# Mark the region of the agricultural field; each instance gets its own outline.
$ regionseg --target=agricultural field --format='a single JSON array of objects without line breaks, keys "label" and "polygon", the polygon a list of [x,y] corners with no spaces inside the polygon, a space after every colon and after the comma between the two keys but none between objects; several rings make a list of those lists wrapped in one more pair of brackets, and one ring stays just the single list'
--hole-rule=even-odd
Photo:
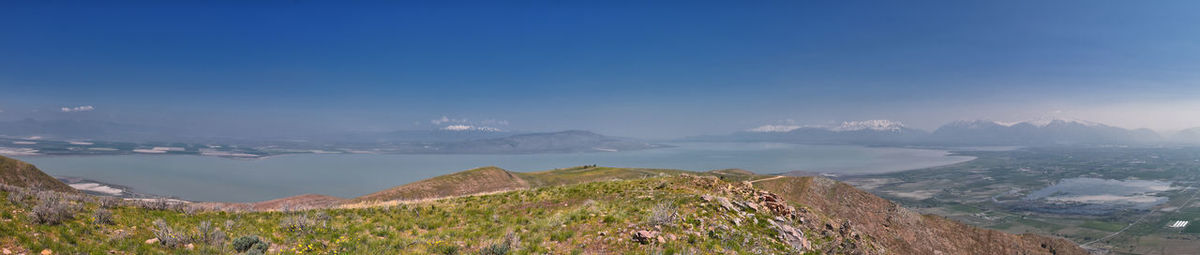
[{"label": "agricultural field", "polygon": [[1200,148],[1066,147],[1024,148],[1006,151],[963,151],[956,154],[974,156],[976,160],[953,165],[888,174],[842,177],[841,180],[924,213],[936,214],[973,225],[1016,233],[1033,233],[1063,237],[1090,248],[1104,249],[1119,254],[1168,254],[1189,253],[1200,249],[1200,227],[1170,228],[1171,223],[1179,220],[1195,222],[1200,219],[1200,178]]}]

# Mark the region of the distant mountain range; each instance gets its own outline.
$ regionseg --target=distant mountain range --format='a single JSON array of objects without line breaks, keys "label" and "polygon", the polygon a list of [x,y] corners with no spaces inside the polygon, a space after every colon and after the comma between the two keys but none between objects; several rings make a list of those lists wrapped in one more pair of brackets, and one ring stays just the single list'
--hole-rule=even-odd
[{"label": "distant mountain range", "polygon": [[135,139],[142,140],[151,140],[166,136],[167,130],[158,128],[102,121],[84,120],[45,120],[23,119],[25,120],[0,122],[0,135],[15,137],[37,137],[66,140],[71,139],[89,139],[113,141],[126,141]]},{"label": "distant mountain range", "polygon": [[753,142],[779,142],[813,144],[903,145],[962,146],[1036,146],[1059,145],[1115,145],[1200,143],[1200,128],[1186,130],[1169,137],[1165,137],[1149,129],[1126,129],[1089,121],[1051,118],[1009,123],[985,120],[958,121],[946,124],[931,132],[907,127],[898,121],[878,120],[844,122],[840,125],[830,126],[766,125],[731,134],[693,137],[682,139],[686,141]]},{"label": "distant mountain range", "polygon": [[840,125],[831,127],[811,126],[779,125],[768,125],[727,135],[693,137],[684,139],[686,141],[735,142],[778,142],[816,144],[907,144],[917,142],[928,136],[928,132],[916,129],[909,128],[898,122],[883,120],[845,122]]},{"label": "distant mountain range", "polygon": [[[245,148],[266,148],[288,150],[318,150],[375,151],[381,153],[426,153],[443,154],[466,153],[491,154],[559,152],[620,151],[658,148],[667,146],[634,139],[611,137],[585,131],[539,132],[516,132],[484,127],[453,125],[435,129],[382,132],[349,132],[314,135],[298,135],[271,137],[230,137],[179,128],[142,126],[100,121],[70,120],[53,120],[43,121],[29,119],[17,121],[0,122],[0,137],[37,140],[128,142],[134,143],[157,142],[239,145]],[[775,142],[806,144],[843,144],[893,146],[1014,146],[1200,144],[1200,128],[1187,129],[1165,136],[1148,129],[1128,129],[1082,120],[1048,118],[1017,122],[1004,122],[985,120],[956,121],[943,125],[931,132],[909,127],[900,122],[884,120],[850,121],[828,126],[766,125],[728,134],[689,137],[675,141],[696,142]]]},{"label": "distant mountain range", "polygon": [[586,131],[573,130],[568,131],[545,133],[535,133],[515,135],[507,137],[446,143],[436,147],[440,151],[448,151],[456,153],[481,153],[485,154],[500,153],[532,153],[555,152],[606,152],[636,150],[669,147],[665,145],[654,144],[630,138],[621,138],[606,136]]},{"label": "distant mountain range", "polygon": [[635,139],[606,136],[588,131],[576,130],[553,132],[513,132],[483,129],[442,129],[438,130],[418,130],[317,137],[310,141],[293,144],[293,146],[304,146],[316,143],[337,147],[378,148],[391,153],[412,154],[516,154],[539,153],[592,152],[605,152],[650,149],[670,146],[650,143]]},{"label": "distant mountain range", "polygon": [[[103,147],[93,142],[112,142],[129,143],[121,146],[129,148],[104,148],[106,153],[134,153],[134,149],[174,145],[182,150],[173,153],[193,154],[202,153],[198,148],[215,148],[209,145],[229,145],[242,148],[238,153],[248,153],[260,156],[318,151],[323,153],[354,152],[409,154],[506,154],[625,151],[669,147],[634,139],[607,136],[587,131],[574,130],[557,132],[518,132],[504,131],[494,128],[454,125],[428,130],[410,130],[386,132],[354,132],[312,135],[246,138],[198,134],[174,129],[139,126],[100,121],[66,120],[41,121],[28,119],[19,121],[0,122],[0,140],[9,142],[0,146],[13,148],[33,150],[26,153],[49,153],[55,151],[71,154],[81,150],[91,152],[84,147]],[[85,143],[75,144],[67,141],[93,141]],[[176,135],[181,133],[192,134],[188,136]]]},{"label": "distant mountain range", "polygon": [[1186,129],[1178,132],[1171,136],[1171,139],[1183,143],[1187,143],[1200,144],[1200,127],[1196,128]]},{"label": "distant mountain range", "polygon": [[971,121],[958,121],[941,126],[931,134],[927,141],[938,144],[971,145],[1065,145],[1088,144],[1143,144],[1163,142],[1163,138],[1154,131],[1147,129],[1137,129],[1131,130],[1088,121],[1064,119],[1043,119],[1039,120],[1011,123],[979,120]]}]

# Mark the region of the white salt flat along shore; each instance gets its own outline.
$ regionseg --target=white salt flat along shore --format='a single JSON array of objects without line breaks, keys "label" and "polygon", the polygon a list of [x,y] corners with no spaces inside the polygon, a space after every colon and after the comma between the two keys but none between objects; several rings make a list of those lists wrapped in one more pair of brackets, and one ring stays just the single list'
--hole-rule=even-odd
[{"label": "white salt flat along shore", "polygon": [[71,187],[79,190],[90,191],[101,193],[117,196],[121,195],[124,191],[120,189],[105,185],[97,183],[77,183],[68,185]]}]

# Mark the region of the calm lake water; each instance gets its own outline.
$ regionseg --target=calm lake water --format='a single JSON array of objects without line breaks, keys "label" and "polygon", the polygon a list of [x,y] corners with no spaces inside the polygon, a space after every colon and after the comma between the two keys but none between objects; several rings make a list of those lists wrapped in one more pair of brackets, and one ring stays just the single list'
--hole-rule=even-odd
[{"label": "calm lake water", "polygon": [[855,146],[778,144],[773,143],[681,143],[672,148],[637,151],[598,153],[508,155],[378,155],[356,154],[306,154],[288,155],[252,160],[180,155],[56,156],[24,156],[19,159],[32,163],[50,175],[79,177],[131,187],[138,192],[174,196],[187,200],[244,202],[266,200],[309,193],[323,194],[349,198],[423,179],[477,167],[493,165],[512,171],[536,171],[592,164],[603,166],[683,169],[700,171],[716,169],[739,168],[761,173],[777,173],[797,170],[843,174],[857,174],[891,172],[951,164],[974,159],[966,156],[948,156],[946,151],[902,148],[878,148]]},{"label": "calm lake water", "polygon": [[1157,195],[1158,193],[1172,189],[1172,183],[1168,182],[1149,180],[1118,180],[1081,177],[1064,179],[1055,184],[1029,194],[1025,199],[1032,200],[1044,199],[1055,202],[1119,205],[1128,206],[1139,209],[1147,209],[1168,201],[1167,197]]}]

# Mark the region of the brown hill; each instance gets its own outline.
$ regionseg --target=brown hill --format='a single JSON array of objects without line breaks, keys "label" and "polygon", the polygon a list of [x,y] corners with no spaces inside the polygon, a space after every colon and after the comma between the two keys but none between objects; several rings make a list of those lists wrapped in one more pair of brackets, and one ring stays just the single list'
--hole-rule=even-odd
[{"label": "brown hill", "polygon": [[10,158],[0,156],[0,184],[31,188],[41,190],[50,190],[64,192],[76,192],[78,191],[56,179],[46,174],[34,166],[25,162]]},{"label": "brown hill", "polygon": [[875,238],[882,248],[886,249],[882,254],[1088,254],[1085,250],[1068,240],[1029,234],[1018,235],[974,227],[933,215],[921,215],[892,202],[857,189],[847,184],[821,177],[786,177],[763,180],[753,183],[755,187],[780,195],[783,199],[823,214],[838,218],[833,222],[844,222],[854,230]]},{"label": "brown hill", "polygon": [[325,208],[345,202],[346,199],[337,197],[315,194],[304,194],[306,195],[301,195],[277,199],[253,203],[252,208],[257,211],[270,210],[299,209],[308,208]]},{"label": "brown hill", "polygon": [[414,200],[456,196],[510,190],[525,189],[530,187],[529,183],[513,173],[497,167],[484,167],[461,172],[439,176],[424,180],[391,188],[359,197],[349,201],[353,203],[366,202],[379,202],[395,200]]}]

